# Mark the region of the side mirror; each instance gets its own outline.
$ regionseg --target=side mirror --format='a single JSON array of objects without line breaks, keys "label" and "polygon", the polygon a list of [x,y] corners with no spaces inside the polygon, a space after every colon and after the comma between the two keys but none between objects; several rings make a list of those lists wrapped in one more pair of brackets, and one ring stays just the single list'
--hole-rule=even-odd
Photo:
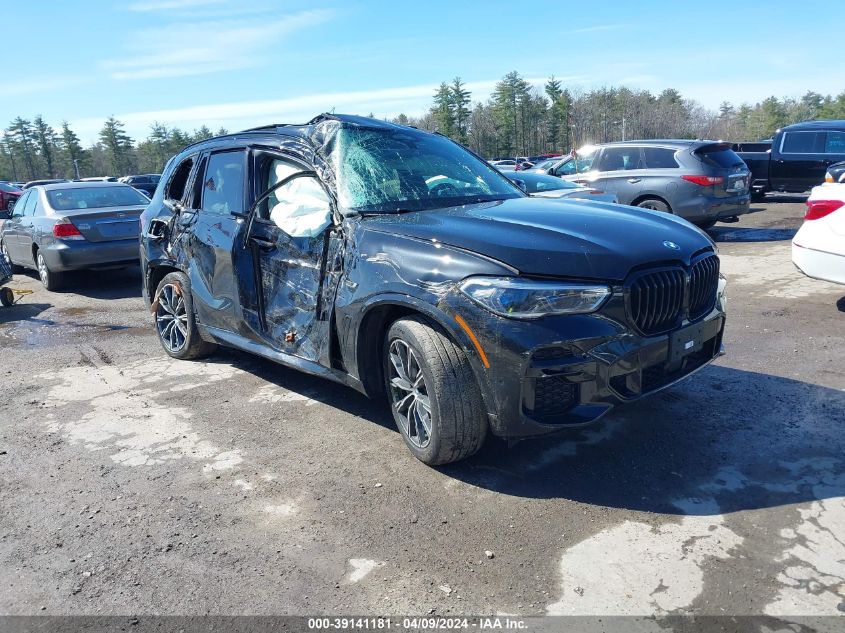
[{"label": "side mirror", "polygon": [[527,187],[525,181],[521,179],[512,179],[512,182],[521,190],[525,193],[527,193]]}]

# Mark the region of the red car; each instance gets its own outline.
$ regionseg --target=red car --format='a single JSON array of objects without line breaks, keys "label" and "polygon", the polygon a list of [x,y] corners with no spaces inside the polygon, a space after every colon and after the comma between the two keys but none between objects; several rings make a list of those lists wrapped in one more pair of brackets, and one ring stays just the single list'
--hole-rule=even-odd
[{"label": "red car", "polygon": [[12,209],[20,196],[22,195],[23,191],[5,182],[0,182],[0,217],[10,217]]}]

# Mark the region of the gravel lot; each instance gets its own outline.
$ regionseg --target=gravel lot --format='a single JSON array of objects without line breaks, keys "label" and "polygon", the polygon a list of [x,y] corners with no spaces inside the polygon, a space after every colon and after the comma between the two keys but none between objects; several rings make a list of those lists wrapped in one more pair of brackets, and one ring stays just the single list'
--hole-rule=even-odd
[{"label": "gravel lot", "polygon": [[316,613],[705,614],[834,615],[845,610],[845,373],[845,288],[804,278],[790,263],[790,239],[802,220],[802,198],[784,196],[756,206],[759,212],[713,230],[729,282],[727,355],[686,382],[614,413],[590,430],[508,446],[494,441],[468,462],[436,470],[422,465],[407,452],[386,407],[350,390],[238,352],[224,350],[205,362],[172,362],[159,347],[139,295],[139,271],[76,274],[67,292],[47,294],[33,276],[17,275],[12,286],[35,291],[0,316],[0,614],[312,614]]}]

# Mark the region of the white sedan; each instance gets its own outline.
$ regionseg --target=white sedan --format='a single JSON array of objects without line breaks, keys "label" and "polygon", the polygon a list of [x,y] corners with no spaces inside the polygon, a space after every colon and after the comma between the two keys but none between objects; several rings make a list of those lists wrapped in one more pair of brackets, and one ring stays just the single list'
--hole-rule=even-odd
[{"label": "white sedan", "polygon": [[845,184],[827,183],[813,188],[810,196],[807,201],[807,210],[805,214],[805,221],[793,239],[792,246],[792,259],[797,268],[807,276],[818,279],[845,285]]}]

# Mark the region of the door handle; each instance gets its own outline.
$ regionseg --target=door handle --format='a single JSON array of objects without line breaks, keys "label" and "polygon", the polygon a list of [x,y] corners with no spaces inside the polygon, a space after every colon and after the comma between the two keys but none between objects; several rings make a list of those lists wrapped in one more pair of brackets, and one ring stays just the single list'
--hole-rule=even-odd
[{"label": "door handle", "polygon": [[271,241],[256,237],[254,236],[250,238],[252,242],[254,242],[257,246],[263,250],[270,250],[275,248],[275,243]]},{"label": "door handle", "polygon": [[635,184],[641,182],[641,179],[639,178],[631,178],[626,181],[631,184]]}]

